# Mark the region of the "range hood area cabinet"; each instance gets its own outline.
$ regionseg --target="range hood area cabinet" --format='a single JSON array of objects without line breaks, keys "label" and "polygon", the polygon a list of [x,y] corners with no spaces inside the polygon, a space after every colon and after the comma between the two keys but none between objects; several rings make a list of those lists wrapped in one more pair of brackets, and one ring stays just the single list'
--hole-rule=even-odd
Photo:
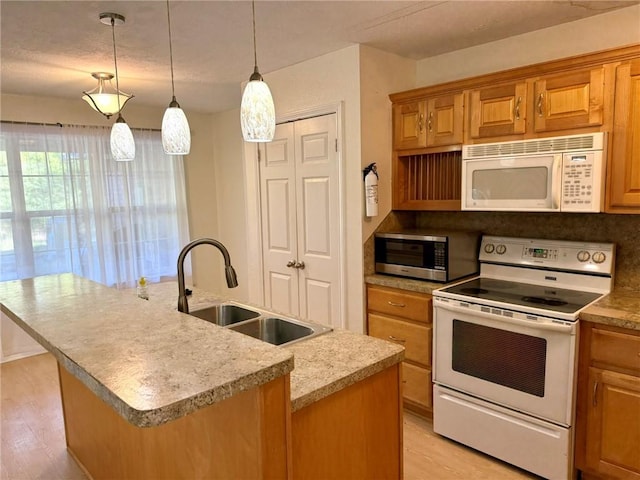
[{"label": "range hood area cabinet", "polygon": [[461,154],[462,145],[531,139],[606,131],[609,139],[606,212],[615,213],[640,213],[640,139],[633,133],[640,130],[640,44],[627,47],[533,65],[423,88],[391,94],[393,113],[393,210],[460,210]]}]

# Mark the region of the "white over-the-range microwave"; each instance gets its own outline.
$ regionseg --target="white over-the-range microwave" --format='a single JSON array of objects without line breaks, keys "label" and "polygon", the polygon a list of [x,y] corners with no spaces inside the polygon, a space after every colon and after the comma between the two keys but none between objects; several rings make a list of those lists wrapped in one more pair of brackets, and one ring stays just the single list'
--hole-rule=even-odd
[{"label": "white over-the-range microwave", "polygon": [[603,132],[519,141],[470,145],[464,145],[462,155],[462,210],[495,211],[583,212],[599,212],[603,209],[604,195],[606,137]]}]

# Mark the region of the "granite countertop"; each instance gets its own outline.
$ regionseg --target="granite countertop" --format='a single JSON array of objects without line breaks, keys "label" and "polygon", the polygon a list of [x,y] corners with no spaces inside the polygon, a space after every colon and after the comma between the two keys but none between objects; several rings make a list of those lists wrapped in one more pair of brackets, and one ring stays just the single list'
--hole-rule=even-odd
[{"label": "granite countertop", "polygon": [[1,310],[48,350],[66,370],[83,382],[89,389],[133,425],[144,427],[159,425],[268,382],[290,372],[294,366],[291,352],[181,313],[165,305],[140,299],[130,290],[117,290],[68,273],[0,283]]},{"label": "granite countertop", "polygon": [[[291,393],[291,408],[294,412],[381,371],[403,360],[404,356],[404,348],[395,343],[341,329],[334,329],[333,331],[319,336],[280,347],[294,354],[294,370],[290,373]],[[174,281],[149,285],[150,301],[165,305],[167,309],[174,308],[177,303],[177,285]],[[193,294],[188,297],[189,309],[193,311],[215,303],[227,301],[223,296],[212,295],[197,288],[192,288]],[[245,302],[239,304],[261,310],[265,308]],[[196,321],[208,322],[195,318]]]},{"label": "granite countertop", "polygon": [[590,306],[584,309],[580,314],[580,319],[596,323],[624,328],[636,330],[640,330],[640,292],[622,289],[615,289],[615,290]]},{"label": "granite countertop", "polygon": [[[580,319],[601,324],[636,330],[640,330],[640,292],[626,289],[616,289],[609,294],[580,312]],[[445,284],[385,275],[376,274],[365,276],[365,283],[392,287],[406,290],[431,294],[434,289],[442,288]],[[456,283],[464,279],[461,279],[451,283]]]},{"label": "granite countertop", "polygon": [[[140,427],[160,425],[290,372],[292,412],[298,410],[403,360],[404,348],[394,343],[340,329],[314,338],[278,347],[176,311],[178,290],[175,282],[148,285],[150,302],[137,298],[134,289],[116,290],[70,274],[62,274],[12,282],[0,282],[1,310],[53,354],[62,365],[129,422]],[[223,297],[194,289],[188,300],[191,311],[224,301]]]},{"label": "granite countertop", "polygon": [[460,279],[453,282],[449,282],[448,284],[415,279],[406,278],[398,276],[379,274],[365,275],[365,283],[375,285],[397,288],[409,291],[431,294],[433,290],[441,288],[449,284],[456,283],[465,279]]}]

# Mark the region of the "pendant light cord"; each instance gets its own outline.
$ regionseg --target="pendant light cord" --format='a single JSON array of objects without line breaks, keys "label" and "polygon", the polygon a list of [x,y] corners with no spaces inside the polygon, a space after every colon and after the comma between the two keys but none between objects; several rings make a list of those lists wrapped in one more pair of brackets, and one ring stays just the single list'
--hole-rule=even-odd
[{"label": "pendant light cord", "polygon": [[255,2],[256,1],[252,0],[252,4],[253,34],[254,58],[254,67],[256,72],[258,71],[257,62],[257,55],[256,38],[256,34],[255,13]]},{"label": "pendant light cord", "polygon": [[170,62],[171,74],[172,96],[175,101],[174,73],[173,63],[172,50],[172,43],[171,26],[170,17],[169,4],[169,0],[167,0],[167,14],[168,24],[169,40]]},{"label": "pendant light cord", "polygon": [[113,42],[114,58],[116,85],[117,94],[116,92],[118,104],[118,115],[120,116],[121,105],[120,104],[120,97],[119,80],[117,62],[116,44],[115,35],[115,19],[112,15],[111,19],[112,35]]}]

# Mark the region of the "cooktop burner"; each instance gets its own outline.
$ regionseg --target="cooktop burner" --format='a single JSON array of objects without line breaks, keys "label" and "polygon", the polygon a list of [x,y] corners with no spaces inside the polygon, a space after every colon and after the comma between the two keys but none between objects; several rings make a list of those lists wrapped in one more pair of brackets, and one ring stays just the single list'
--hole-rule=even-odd
[{"label": "cooktop burner", "polygon": [[481,300],[491,300],[519,306],[525,306],[557,312],[568,313],[574,313],[600,297],[600,293],[585,292],[581,291],[543,286],[489,278],[478,277],[460,284],[444,288],[440,291]]}]

